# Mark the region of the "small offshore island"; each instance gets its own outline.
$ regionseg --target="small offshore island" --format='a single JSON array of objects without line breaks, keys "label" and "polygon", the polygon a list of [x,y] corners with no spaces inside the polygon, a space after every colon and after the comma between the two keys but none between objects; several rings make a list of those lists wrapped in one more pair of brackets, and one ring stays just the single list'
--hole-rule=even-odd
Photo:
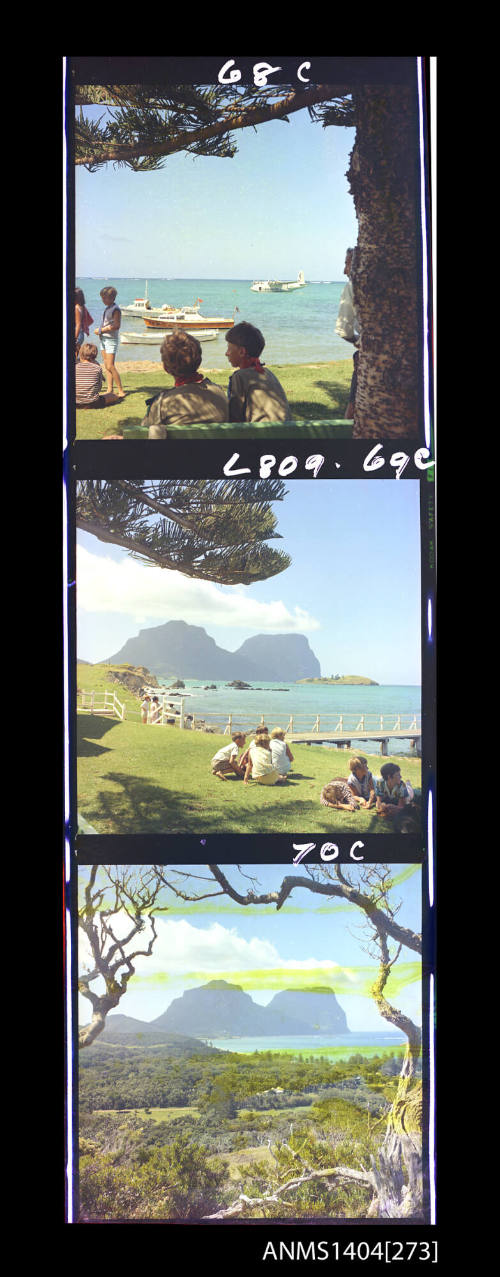
[{"label": "small offshore island", "polygon": [[360,685],[367,685],[380,686],[377,682],[366,677],[355,675],[339,675],[334,677],[310,677],[296,680],[297,683],[304,684]]}]

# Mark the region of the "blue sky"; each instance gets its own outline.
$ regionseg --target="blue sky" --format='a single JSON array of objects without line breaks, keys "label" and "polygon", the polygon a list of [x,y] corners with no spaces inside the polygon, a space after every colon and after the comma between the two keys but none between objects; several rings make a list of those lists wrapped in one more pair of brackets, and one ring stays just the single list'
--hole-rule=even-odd
[{"label": "blue sky", "polygon": [[175,619],[202,626],[221,648],[234,652],[245,639],[256,633],[305,633],[325,676],[338,672],[363,675],[383,684],[420,684],[420,540],[419,483],[415,480],[292,480],[286,481],[288,496],[273,505],[282,539],[273,544],[291,554],[292,566],[277,576],[251,586],[224,587],[198,581],[136,561],[119,548],[103,543],[86,533],[77,532],[78,658],[94,663],[110,657],[141,629]]},{"label": "blue sky", "polygon": [[[241,985],[257,1002],[266,1005],[280,988],[320,982],[332,988],[345,1012],[350,1030],[381,1031],[387,1026],[374,1007],[369,990],[377,969],[377,961],[366,952],[367,938],[359,910],[341,900],[315,895],[304,889],[297,889],[278,913],[273,905],[245,908],[220,895],[190,905],[165,890],[161,903],[169,903],[169,911],[157,915],[158,938],[151,957],[137,959],[135,974],[119,1007],[120,1013],[151,1021],[184,991],[218,977]],[[421,993],[419,959],[414,951],[404,947],[386,991],[388,999],[420,1024],[421,1020]],[[421,932],[421,867],[395,864],[391,866],[393,903],[402,902],[396,919],[402,925]],[[225,874],[242,895],[252,886],[258,893],[278,888],[286,874],[306,877],[305,863],[296,867],[289,865],[240,866],[223,866]],[[189,895],[194,887],[199,895],[219,891],[206,866],[176,866],[185,874],[192,871],[198,879],[177,878],[171,865],[164,870]],[[89,1020],[88,1006],[82,998],[82,1022]],[[80,960],[85,961],[85,940],[81,939]],[[81,884],[86,883],[89,870],[81,869]]]},{"label": "blue sky", "polygon": [[[234,134],[239,153],[232,159],[177,154],[168,158],[162,171],[140,174],[109,164],[92,175],[82,167],[76,168],[76,275],[80,277],[213,278],[246,279],[276,277],[294,278],[302,268],[307,279],[342,280],[346,246],[357,242],[357,225],[353,203],[345,176],[356,130],[334,126],[325,129],[304,110],[290,116],[290,124],[275,120]],[[93,119],[103,116],[103,107],[87,107],[84,112]]]}]

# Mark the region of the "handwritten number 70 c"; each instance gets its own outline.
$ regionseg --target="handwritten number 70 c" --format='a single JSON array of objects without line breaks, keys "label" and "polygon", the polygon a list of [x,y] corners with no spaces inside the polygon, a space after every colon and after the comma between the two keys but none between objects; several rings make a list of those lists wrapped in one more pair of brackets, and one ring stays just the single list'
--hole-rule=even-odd
[{"label": "handwritten number 70 c", "polygon": [[[293,850],[299,853],[293,858],[292,864],[299,864],[310,852],[315,850],[316,844],[312,842],[301,844],[293,844]],[[321,846],[320,853],[321,861],[328,862],[337,858],[339,854],[339,847],[334,843],[326,842]],[[352,844],[349,854],[351,860],[358,861],[364,861],[364,856],[355,854],[356,849],[361,849],[364,845],[362,841],[357,841]]]}]

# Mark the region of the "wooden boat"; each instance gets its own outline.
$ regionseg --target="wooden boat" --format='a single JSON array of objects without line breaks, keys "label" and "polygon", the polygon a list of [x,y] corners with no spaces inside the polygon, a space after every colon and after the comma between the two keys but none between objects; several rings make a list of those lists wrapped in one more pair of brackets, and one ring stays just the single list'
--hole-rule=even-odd
[{"label": "wooden boat", "polygon": [[[154,345],[159,346],[163,340],[164,330],[159,331],[145,332],[144,331],[136,332],[120,332],[120,338],[121,344]],[[187,331],[201,341],[217,339],[218,333],[215,329],[203,329],[194,331],[191,326]]]},{"label": "wooden boat", "polygon": [[305,280],[304,273],[301,269],[298,274],[296,281],[265,280],[255,281],[251,284],[251,290],[258,292],[286,292],[295,290],[305,286]]},{"label": "wooden boat", "polygon": [[195,336],[204,329],[226,330],[234,325],[234,317],[230,318],[206,317],[199,316],[194,319],[187,313],[183,312],[181,314],[157,318],[143,317],[148,330],[153,329],[161,330],[178,329],[187,330]]}]

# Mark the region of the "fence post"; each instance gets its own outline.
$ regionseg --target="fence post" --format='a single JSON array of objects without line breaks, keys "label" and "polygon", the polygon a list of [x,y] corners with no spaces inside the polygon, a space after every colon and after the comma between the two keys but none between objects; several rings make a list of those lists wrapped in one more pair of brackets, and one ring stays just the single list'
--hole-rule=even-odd
[{"label": "fence post", "polygon": [[179,726],[180,730],[184,729],[184,698],[181,697],[180,705],[181,705],[180,711]]},{"label": "fence post", "polygon": [[94,691],[91,692],[90,703],[90,711],[93,715],[94,711]]}]

